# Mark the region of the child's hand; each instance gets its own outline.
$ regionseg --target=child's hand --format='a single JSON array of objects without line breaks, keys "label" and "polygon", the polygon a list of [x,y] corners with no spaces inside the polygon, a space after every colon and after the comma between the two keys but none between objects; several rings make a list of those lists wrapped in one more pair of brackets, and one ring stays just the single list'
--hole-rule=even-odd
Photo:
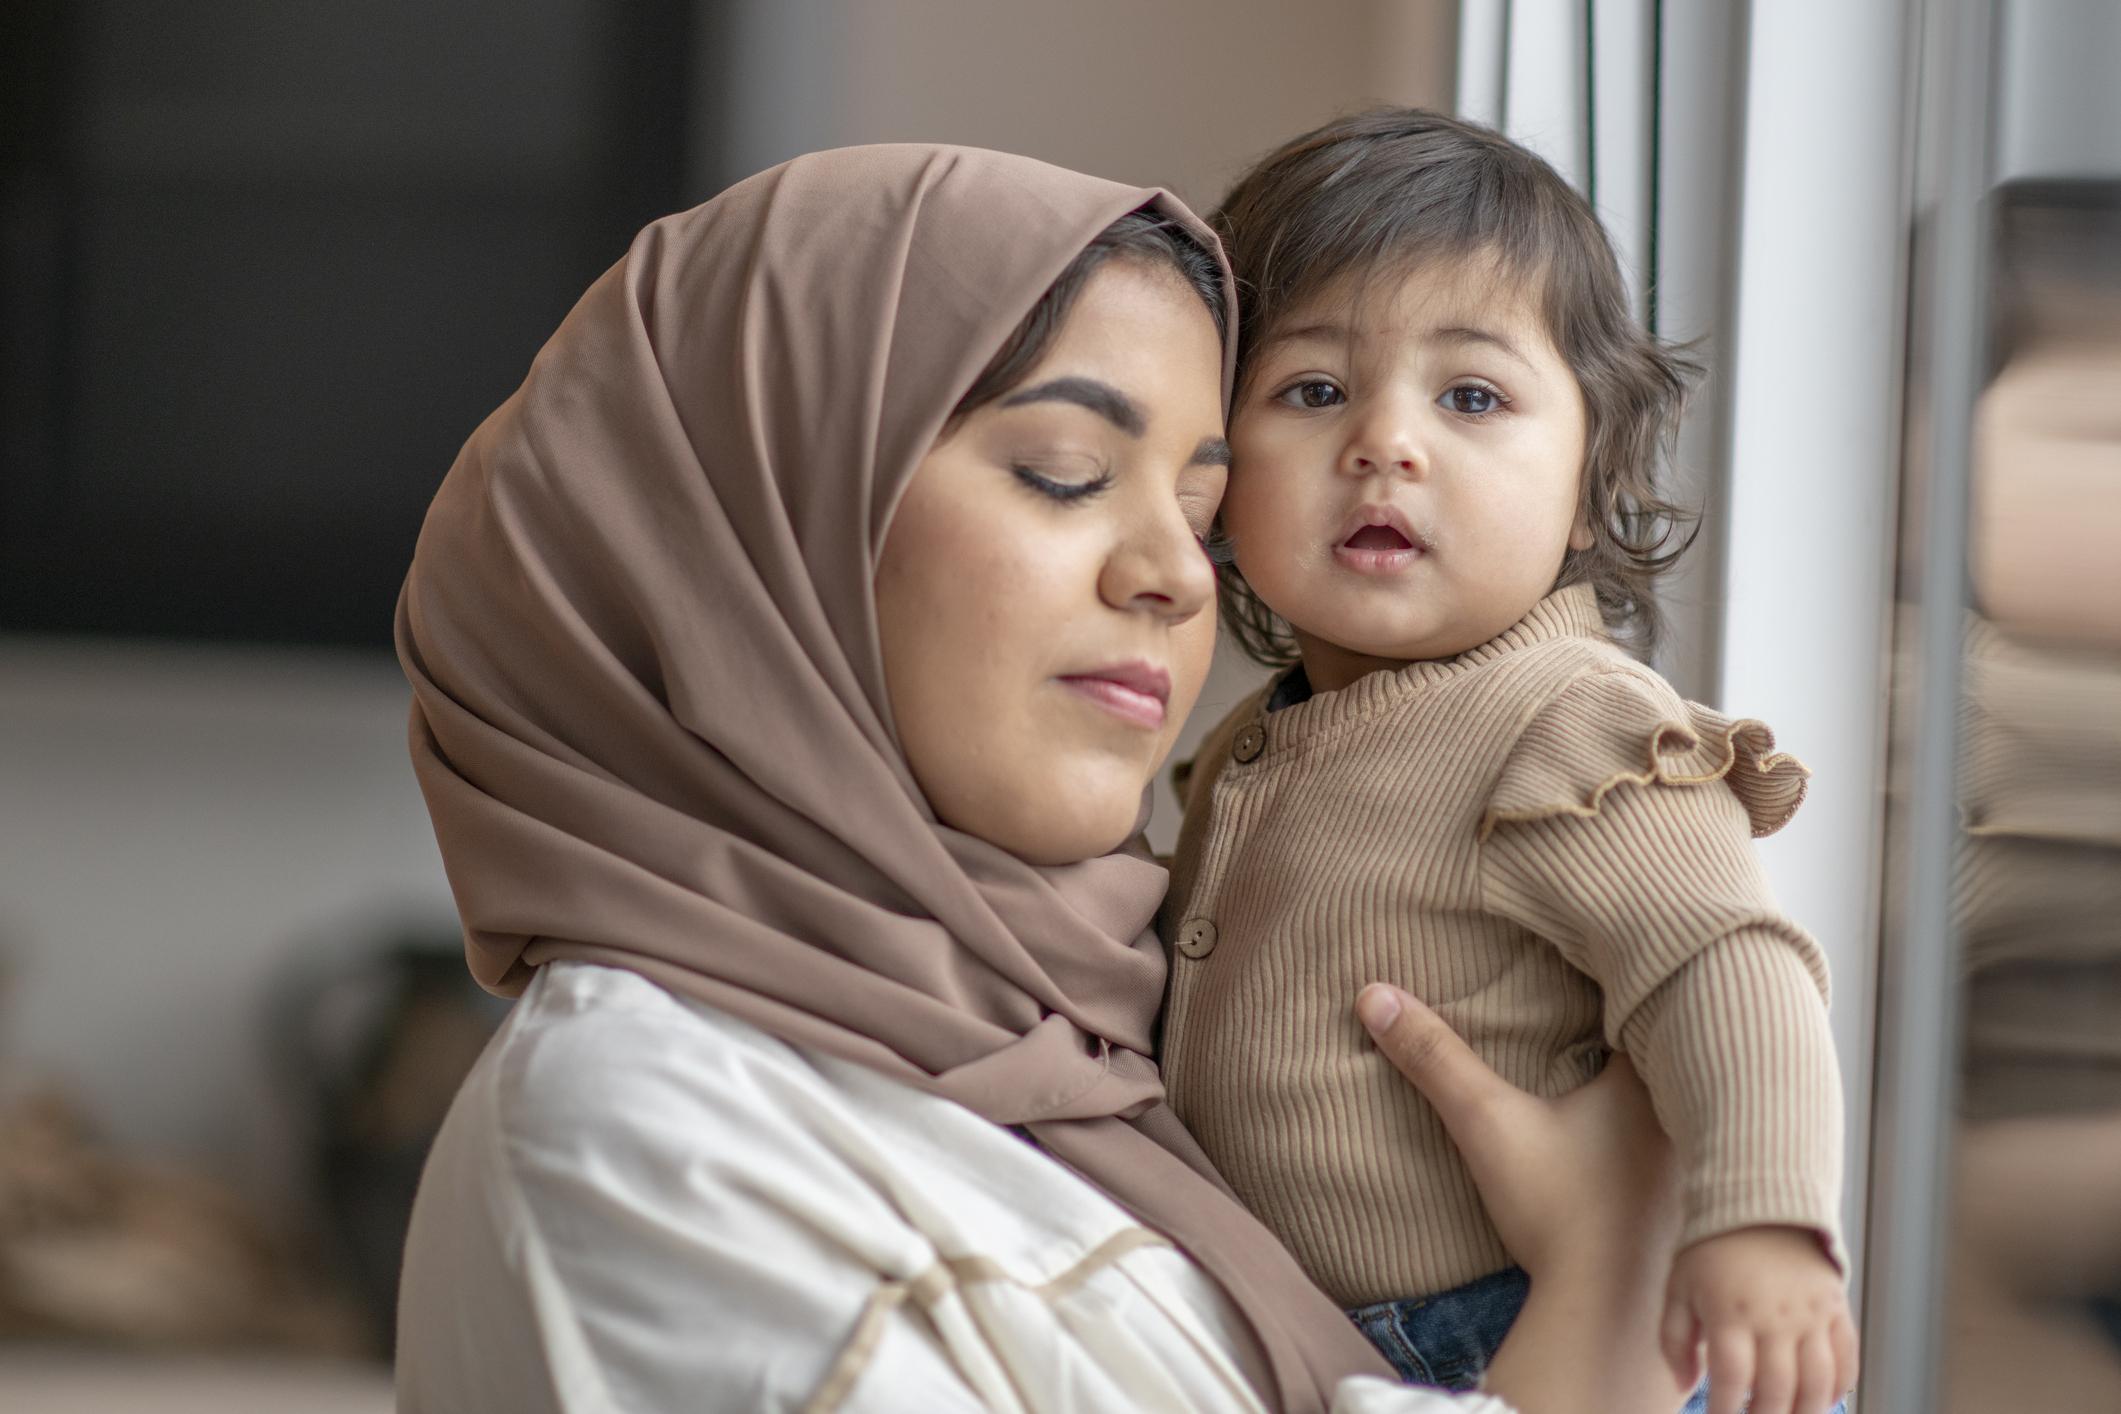
[{"label": "child's hand", "polygon": [[1711,1414],[1823,1414],[1854,1384],[1857,1368],[1857,1341],[1842,1278],[1811,1232],[1796,1227],[1745,1228],[1695,1243],[1679,1252],[1670,1277],[1662,1334],[1664,1353],[1677,1372],[1698,1371],[1697,1352],[1706,1344]]}]

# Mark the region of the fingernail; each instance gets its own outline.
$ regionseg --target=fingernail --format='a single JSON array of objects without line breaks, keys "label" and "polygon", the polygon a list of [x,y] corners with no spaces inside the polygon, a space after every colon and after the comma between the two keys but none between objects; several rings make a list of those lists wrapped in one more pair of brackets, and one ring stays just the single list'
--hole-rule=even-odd
[{"label": "fingernail", "polygon": [[1373,1035],[1381,1033],[1390,1027],[1401,1011],[1400,1001],[1392,988],[1384,984],[1371,984],[1359,994],[1356,1006],[1359,1019]]}]

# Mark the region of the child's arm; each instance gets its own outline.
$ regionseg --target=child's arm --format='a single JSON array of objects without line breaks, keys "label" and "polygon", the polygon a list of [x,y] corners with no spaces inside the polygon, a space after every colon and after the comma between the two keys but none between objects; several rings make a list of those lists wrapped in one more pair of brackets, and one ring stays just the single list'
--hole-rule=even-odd
[{"label": "child's arm", "polygon": [[[1763,1407],[1844,1388],[1853,1375],[1853,1333],[1839,1272],[1840,1087],[1824,1005],[1825,969],[1815,941],[1777,910],[1749,843],[1753,829],[1779,823],[1795,805],[1758,780],[1725,781],[1725,772],[1801,771],[1703,709],[1656,702],[1631,676],[1580,682],[1534,721],[1497,792],[1511,807],[1492,814],[1480,860],[1487,903],[1552,941],[1604,989],[1608,1040],[1633,1057],[1681,1154],[1686,1222],[1668,1300],[1667,1341],[1675,1355],[1707,1344],[1718,1411],[1755,1389]],[[1604,776],[1582,742],[1621,741],[1632,732],[1650,769]],[[1666,755],[1652,755],[1658,712],[1693,712],[1692,757],[1665,739]],[[1527,808],[1544,791],[1555,809]]]}]

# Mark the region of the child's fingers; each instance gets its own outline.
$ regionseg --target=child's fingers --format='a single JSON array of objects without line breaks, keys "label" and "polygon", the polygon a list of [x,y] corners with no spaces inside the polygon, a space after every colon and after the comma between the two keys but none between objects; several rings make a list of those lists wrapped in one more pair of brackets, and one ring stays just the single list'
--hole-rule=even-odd
[{"label": "child's fingers", "polygon": [[1754,1373],[1754,1342],[1750,1331],[1739,1327],[1725,1327],[1711,1332],[1708,1339],[1709,1414],[1741,1414],[1752,1385]]},{"label": "child's fingers", "polygon": [[1836,1315],[1829,1327],[1828,1336],[1835,1363],[1834,1388],[1837,1396],[1853,1391],[1860,1376],[1860,1361],[1857,1337],[1852,1319],[1845,1311]]},{"label": "child's fingers", "polygon": [[1788,1336],[1762,1337],[1757,1343],[1751,1400],[1746,1405],[1749,1414],[1791,1414],[1798,1380],[1795,1344]]},{"label": "child's fingers", "polygon": [[1680,1382],[1699,1382],[1698,1355],[1700,1340],[1698,1324],[1685,1301],[1668,1295],[1660,1328],[1660,1342],[1662,1353]]},{"label": "child's fingers", "polygon": [[1844,1388],[1836,1379],[1836,1360],[1830,1335],[1826,1331],[1814,1330],[1804,1335],[1797,1347],[1797,1364],[1798,1380],[1793,1414],[1827,1414]]}]

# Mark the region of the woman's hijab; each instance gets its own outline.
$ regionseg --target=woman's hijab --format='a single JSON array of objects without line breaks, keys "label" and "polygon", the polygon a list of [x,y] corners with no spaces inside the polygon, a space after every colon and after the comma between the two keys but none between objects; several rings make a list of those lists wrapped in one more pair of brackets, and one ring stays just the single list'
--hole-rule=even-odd
[{"label": "woman's hijab", "polygon": [[568,957],[629,968],[798,1044],[857,1061],[1032,1134],[1045,1148],[1190,1253],[1243,1309],[1273,1367],[1270,1405],[1322,1410],[1340,1376],[1384,1367],[1275,1240],[1230,1197],[1165,1105],[1151,1046],[1167,963],[1150,924],[1167,880],[1156,864],[1124,852],[1065,867],[1037,867],[937,821],[894,743],[872,585],[892,509],[957,401],[1015,325],[1091,237],[1123,213],[1151,204],[1216,248],[1212,235],[1174,198],[1002,153],[897,144],[812,154],[745,181],[697,209],[651,224],[574,308],[515,393],[469,439],[433,502],[397,612],[397,645],[414,690],[411,748],[480,982],[513,996],[539,964]]}]

